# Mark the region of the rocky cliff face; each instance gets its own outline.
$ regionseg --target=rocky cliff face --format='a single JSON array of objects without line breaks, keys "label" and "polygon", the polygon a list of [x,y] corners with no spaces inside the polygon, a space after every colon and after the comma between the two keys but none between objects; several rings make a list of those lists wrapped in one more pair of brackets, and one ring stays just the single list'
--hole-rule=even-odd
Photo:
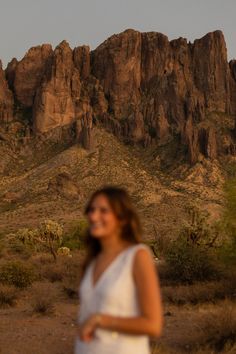
[{"label": "rocky cliff face", "polygon": [[[236,121],[236,60],[227,61],[227,51],[222,31],[214,31],[191,43],[184,38],[179,38],[171,41],[163,34],[154,32],[142,33],[130,29],[109,38],[92,52],[87,45],[71,49],[65,40],[53,50],[49,44],[31,48],[21,61],[13,60],[6,69],[7,84],[2,70],[0,80],[1,85],[0,98],[1,102],[5,102],[6,108],[1,108],[2,121],[12,118],[13,100],[14,95],[15,104],[32,110],[32,126],[34,134],[43,134],[65,126],[73,126],[76,140],[89,149],[94,143],[93,132],[93,123],[98,123],[110,130],[118,137],[126,142],[148,146],[153,145],[158,147],[177,142],[177,147],[187,155],[190,163],[194,163],[203,155],[209,158],[215,158],[222,153],[234,153],[236,140],[236,128],[225,123],[225,118]],[[227,137],[223,140],[221,133],[227,129]]]},{"label": "rocky cliff face", "polygon": [[132,30],[128,30],[123,33],[111,37],[101,45],[92,53],[93,63],[93,73],[100,81],[109,100],[110,113],[106,120],[116,120],[116,124],[104,122],[113,128],[114,132],[135,142],[140,141],[146,146],[152,144],[163,144],[177,134],[182,144],[187,147],[188,156],[191,163],[197,162],[200,153],[210,158],[215,158],[221,148],[217,142],[216,126],[207,119],[208,114],[220,113],[228,115],[236,115],[235,98],[235,62],[231,63],[230,68],[227,59],[227,51],[222,31],[216,31],[208,34],[192,43],[188,43],[183,37],[169,42],[167,37],[159,33],[140,33]]},{"label": "rocky cliff face", "polygon": [[16,99],[22,106],[29,107],[33,105],[36,92],[37,89],[41,83],[41,81],[53,51],[51,45],[45,43],[44,45],[31,48],[26,54],[20,62],[13,59],[8,66],[6,71],[10,86],[13,90]]},{"label": "rocky cliff face", "polygon": [[[236,111],[236,60],[232,60],[229,62],[230,72],[231,73],[229,82],[230,84],[230,94],[231,112],[234,114]],[[235,138],[236,136],[236,124],[235,122],[234,132]]]},{"label": "rocky cliff face", "polygon": [[5,74],[2,68],[2,63],[0,60],[0,124],[2,123],[6,123],[10,122],[13,118],[13,97],[12,93],[9,89],[8,84],[6,80]]}]

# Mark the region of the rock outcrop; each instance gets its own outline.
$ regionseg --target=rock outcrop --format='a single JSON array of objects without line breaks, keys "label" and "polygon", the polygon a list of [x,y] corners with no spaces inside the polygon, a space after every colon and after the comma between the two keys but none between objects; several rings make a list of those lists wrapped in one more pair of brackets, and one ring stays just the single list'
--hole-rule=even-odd
[{"label": "rock outcrop", "polygon": [[4,71],[2,68],[2,63],[0,60],[0,123],[5,122],[3,123],[7,123],[10,122],[13,118],[13,104],[14,104],[12,92],[9,90],[8,83],[7,83]]},{"label": "rock outcrop", "polygon": [[78,197],[81,193],[79,188],[77,184],[73,179],[71,175],[67,172],[60,172],[54,177],[49,180],[47,191],[52,192],[62,196],[70,199],[73,198],[77,198],[78,200]]},{"label": "rock outcrop", "polygon": [[[234,153],[236,141],[236,123],[234,129],[225,126],[224,118],[236,119],[236,60],[227,61],[227,51],[223,33],[218,30],[209,33],[192,43],[181,37],[171,41],[163,34],[155,32],[142,33],[129,29],[121,33],[112,36],[92,51],[86,46],[79,46],[72,50],[66,41],[61,42],[54,50],[47,44],[31,48],[20,62],[13,58],[6,70],[6,76],[10,90],[8,88],[2,71],[0,76],[1,84],[0,99],[7,107],[1,109],[1,120],[11,119],[12,95],[17,105],[32,112],[32,118],[29,122],[33,129],[34,134],[43,134],[64,127],[74,127],[73,139],[89,150],[95,144],[93,132],[93,124],[100,124],[125,142],[145,146],[164,146],[176,141],[178,149],[187,154],[188,162],[195,163],[202,155],[213,160],[222,153]],[[227,131],[227,137],[221,137]]]},{"label": "rock outcrop", "polygon": [[120,119],[125,118],[135,110],[140,101],[141,67],[141,33],[133,30],[127,30],[119,35],[114,35],[98,47],[92,54],[92,71],[95,77],[97,77],[103,87],[105,95],[109,98],[109,108],[113,113],[116,118]]},{"label": "rock outcrop", "polygon": [[79,90],[79,81],[78,72],[74,72],[72,55],[72,51],[67,42],[63,41],[54,51],[51,64],[47,68],[41,84],[37,90],[33,108],[33,114],[34,130],[37,132],[46,132],[59,126],[63,126],[72,122],[76,116],[72,99],[73,89]]},{"label": "rock outcrop", "polygon": [[[231,73],[230,80],[230,90],[231,98],[230,100],[231,104],[231,108],[230,110],[232,114],[235,114],[236,110],[236,60],[234,59],[229,62],[230,72]],[[235,118],[234,136],[236,137],[236,120]]]},{"label": "rock outcrop", "polygon": [[[189,44],[186,39],[182,38],[170,41],[165,35],[153,32],[140,34],[138,31],[128,30],[118,35],[112,36],[101,45],[92,53],[93,63],[93,72],[102,84],[105,94],[109,99],[110,112],[108,119],[117,120],[119,124],[107,124],[112,127],[115,134],[124,136],[131,142],[141,141],[146,146],[153,143],[157,144],[164,143],[174,133],[180,135],[181,142],[187,146],[190,163],[196,162],[201,153],[208,157],[213,158],[217,157],[216,139],[216,132],[207,119],[207,115],[213,112],[236,115],[236,111],[232,92],[235,90],[235,82],[232,82],[231,76],[234,71],[234,63],[231,64],[231,71],[227,59],[227,51],[222,31],[214,31]],[[206,128],[200,127],[204,120]]]},{"label": "rock outcrop", "polygon": [[28,107],[32,107],[37,88],[40,86],[42,78],[48,65],[48,63],[53,52],[52,48],[50,44],[45,44],[41,46],[32,47],[26,54],[21,61],[17,62],[15,58],[9,64],[6,71],[10,86],[13,90],[16,100],[23,106]]},{"label": "rock outcrop", "polygon": [[92,148],[94,141],[92,129],[92,118],[94,114],[102,114],[107,111],[107,104],[102,90],[97,79],[90,76],[90,51],[88,46],[77,47],[72,51],[67,42],[63,41],[55,49],[41,84],[37,90],[33,106],[33,115],[34,129],[35,133],[44,133],[57,127],[69,125],[75,122],[76,126],[76,140],[88,149]]}]

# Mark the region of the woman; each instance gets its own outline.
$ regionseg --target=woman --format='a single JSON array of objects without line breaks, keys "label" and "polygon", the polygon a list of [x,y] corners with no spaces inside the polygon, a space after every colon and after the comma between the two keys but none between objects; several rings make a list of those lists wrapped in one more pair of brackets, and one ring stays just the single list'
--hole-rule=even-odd
[{"label": "woman", "polygon": [[86,240],[87,244],[87,256],[83,267],[84,271],[79,289],[80,304],[79,317],[79,329],[75,345],[75,354],[150,354],[149,337],[157,337],[161,336],[163,320],[162,306],[159,282],[150,248],[141,242],[141,228],[138,216],[132,204],[130,197],[125,189],[111,186],[107,186],[93,193],[85,209],[85,214],[88,218],[89,226]]}]

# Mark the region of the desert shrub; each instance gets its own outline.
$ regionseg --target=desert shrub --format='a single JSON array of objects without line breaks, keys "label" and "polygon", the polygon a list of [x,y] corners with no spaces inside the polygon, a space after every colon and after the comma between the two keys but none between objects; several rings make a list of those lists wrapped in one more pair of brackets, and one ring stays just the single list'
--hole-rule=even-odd
[{"label": "desert shrub", "polygon": [[220,275],[220,268],[216,261],[216,250],[219,246],[221,241],[219,241],[219,227],[217,223],[213,227],[207,224],[206,220],[207,216],[200,213],[196,207],[192,207],[189,209],[190,215],[190,222],[183,225],[177,238],[169,243],[169,245],[166,251],[165,259],[169,268],[169,275],[177,281],[191,283],[195,281],[199,281],[215,279]]},{"label": "desert shrub", "polygon": [[52,282],[62,281],[63,277],[63,266],[58,262],[51,264],[47,264],[41,268],[41,274],[42,278],[44,278]]},{"label": "desert shrub", "polygon": [[63,238],[63,231],[62,227],[58,223],[51,220],[45,220],[45,221],[41,223],[38,231],[38,235],[36,239],[43,246],[47,248],[53,256],[54,260],[56,260],[57,256],[56,250],[61,246]]},{"label": "desert shrub", "polygon": [[78,253],[74,252],[74,254],[69,256],[64,256],[58,255],[57,262],[53,262],[51,258],[49,262],[44,262],[44,258],[42,259],[39,257],[33,259],[32,261],[36,266],[40,268],[41,279],[46,279],[52,282],[59,282],[63,281],[63,285],[66,283],[72,287],[76,286],[78,284],[78,280],[80,272],[80,266],[82,257],[81,252]]},{"label": "desert shrub", "polygon": [[57,254],[61,256],[71,256],[70,251],[71,250],[67,247],[63,246],[64,247],[59,247],[57,250]]},{"label": "desert shrub", "polygon": [[42,282],[34,284],[34,285],[32,289],[30,300],[31,306],[33,311],[44,315],[53,313],[55,309],[55,303],[57,296],[56,290],[51,283],[40,283]]},{"label": "desert shrub", "polygon": [[225,183],[224,188],[226,202],[224,211],[221,222],[222,226],[221,231],[225,236],[225,240],[222,246],[219,251],[220,258],[226,266],[235,267],[236,265],[236,178],[232,178]]},{"label": "desert shrub", "polygon": [[[32,250],[35,246],[34,242],[34,238],[36,233],[36,230],[31,230],[27,228],[21,228],[16,232],[15,237],[16,235],[15,239],[22,242],[22,244],[26,247],[32,248]],[[14,235],[15,234],[12,234],[13,237]],[[11,236],[11,234],[9,235]],[[13,238],[14,240],[14,237]]]},{"label": "desert shrub", "polygon": [[168,236],[161,234],[159,234],[155,226],[153,227],[154,231],[154,238],[150,240],[146,241],[146,242],[152,250],[155,257],[159,259],[163,257],[164,257],[170,241]]},{"label": "desert shrub", "polygon": [[221,306],[211,310],[212,311],[208,312],[202,317],[200,325],[201,331],[199,341],[201,344],[208,345],[212,348],[219,352],[224,351],[225,347],[229,350],[235,344],[236,338],[236,312],[235,305],[226,300]]},{"label": "desert shrub", "polygon": [[32,263],[38,268],[40,268],[44,266],[44,265],[48,265],[54,263],[52,257],[47,253],[41,253],[34,255],[31,260]]},{"label": "desert shrub", "polygon": [[15,305],[15,304],[17,297],[17,292],[15,287],[13,286],[6,285],[2,284],[0,284],[0,307],[11,306]]},{"label": "desert shrub", "polygon": [[231,298],[235,297],[235,288],[234,284],[231,279],[227,279],[222,281],[200,282],[189,285],[166,286],[162,287],[162,292],[164,301],[172,303],[177,305],[181,305],[189,303],[194,304],[208,302],[215,302],[220,299]]},{"label": "desert shrub", "polygon": [[[8,242],[14,246],[19,248],[20,244],[25,250],[36,251],[41,251],[41,252],[46,250],[50,252],[56,261],[57,255],[57,249],[61,246],[63,238],[63,230],[61,225],[54,221],[50,220],[46,220],[41,223],[39,227],[33,230],[25,228],[20,229],[14,234],[8,235]],[[22,249],[19,250],[22,252]]]},{"label": "desert shrub", "polygon": [[64,263],[63,278],[62,283],[63,289],[66,294],[69,298],[76,298],[78,295],[78,288],[81,275],[81,261],[80,257],[72,257],[74,258],[70,258],[64,259]]},{"label": "desert shrub", "polygon": [[77,298],[78,294],[78,290],[79,282],[78,276],[74,275],[76,274],[69,273],[63,280],[63,289],[65,293],[68,297],[74,299],[72,298]]},{"label": "desert shrub", "polygon": [[84,244],[85,236],[88,225],[87,221],[84,219],[80,219],[82,220],[74,221],[72,222],[67,232],[64,236],[63,242],[62,245],[72,250],[80,249],[84,249]]},{"label": "desert shrub", "polygon": [[29,247],[24,245],[21,241],[15,238],[15,239],[8,240],[7,244],[7,248],[9,252],[15,254],[18,256],[23,259],[28,259],[31,257],[33,249]]},{"label": "desert shrub", "polygon": [[6,284],[15,286],[19,288],[24,288],[30,286],[35,279],[37,278],[36,273],[33,267],[29,265],[24,264],[23,262],[17,261],[9,261],[5,263],[3,263],[0,267],[0,282]]},{"label": "desert shrub", "polygon": [[[236,266],[236,237],[233,236],[228,239],[227,239],[219,250],[219,255],[221,260],[225,266]],[[235,230],[231,230],[235,233],[236,236],[236,227]]]},{"label": "desert shrub", "polygon": [[193,283],[195,281],[201,281],[213,279],[217,278],[218,272],[220,272],[216,268],[213,260],[213,256],[210,252],[203,247],[197,246],[189,243],[183,238],[181,238],[173,242],[172,242],[169,250],[166,256],[166,260],[169,267],[169,273],[173,279],[177,281],[189,283]]}]

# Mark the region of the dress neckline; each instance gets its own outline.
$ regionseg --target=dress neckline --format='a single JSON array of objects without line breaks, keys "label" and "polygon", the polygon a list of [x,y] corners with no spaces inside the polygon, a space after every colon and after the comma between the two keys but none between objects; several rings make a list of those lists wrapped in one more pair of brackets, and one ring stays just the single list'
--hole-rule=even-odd
[{"label": "dress neckline", "polygon": [[115,257],[108,265],[105,269],[100,275],[94,284],[94,270],[96,259],[96,257],[93,261],[91,265],[90,274],[90,279],[91,287],[94,291],[106,275],[112,268],[120,258],[122,255],[126,253],[129,249],[133,248],[136,244],[127,247],[118,253]]}]

